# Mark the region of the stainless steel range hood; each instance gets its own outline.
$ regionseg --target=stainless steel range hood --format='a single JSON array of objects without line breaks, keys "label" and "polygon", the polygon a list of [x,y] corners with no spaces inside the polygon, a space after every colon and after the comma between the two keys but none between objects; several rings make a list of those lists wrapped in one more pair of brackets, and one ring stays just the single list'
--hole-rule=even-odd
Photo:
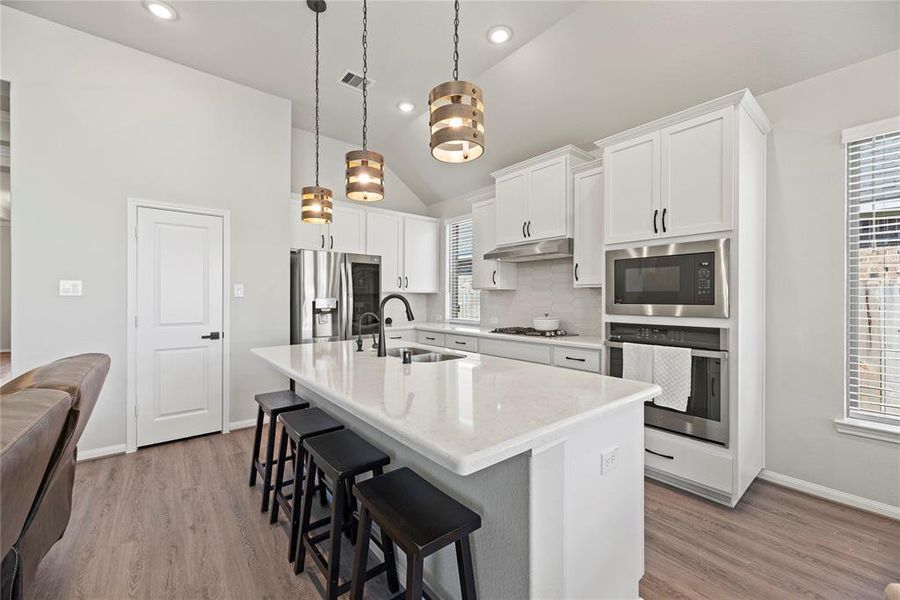
[{"label": "stainless steel range hood", "polygon": [[572,257],[573,253],[573,238],[557,238],[548,240],[529,241],[518,244],[496,248],[484,255],[484,259],[511,262],[525,262]]}]

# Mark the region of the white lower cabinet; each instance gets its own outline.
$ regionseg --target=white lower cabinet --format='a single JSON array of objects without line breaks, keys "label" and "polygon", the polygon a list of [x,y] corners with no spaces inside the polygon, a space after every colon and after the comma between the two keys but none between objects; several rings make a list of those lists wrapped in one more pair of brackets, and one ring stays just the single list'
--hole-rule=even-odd
[{"label": "white lower cabinet", "polygon": [[455,349],[470,352],[478,352],[478,338],[472,336],[448,335],[446,337],[446,347],[449,349]]},{"label": "white lower cabinet", "polygon": [[664,480],[666,475],[685,481],[701,485],[714,491],[730,495],[733,488],[732,477],[733,457],[727,449],[658,430],[653,428],[645,427],[645,466],[648,470],[648,475],[653,476],[655,470]]},{"label": "white lower cabinet", "polygon": [[597,350],[576,349],[561,347],[553,347],[553,365],[557,367],[600,373],[601,367],[601,352]]},{"label": "white lower cabinet", "polygon": [[489,338],[482,338],[479,342],[479,352],[482,354],[549,365],[551,362],[551,347],[547,345],[500,340]]},{"label": "white lower cabinet", "polygon": [[445,334],[441,333],[426,331],[416,331],[416,341],[419,343],[434,346],[445,346],[446,342],[446,338]]},{"label": "white lower cabinet", "polygon": [[386,328],[385,334],[386,340],[399,341],[411,342],[415,341],[416,336],[416,332],[413,330],[391,331]]}]

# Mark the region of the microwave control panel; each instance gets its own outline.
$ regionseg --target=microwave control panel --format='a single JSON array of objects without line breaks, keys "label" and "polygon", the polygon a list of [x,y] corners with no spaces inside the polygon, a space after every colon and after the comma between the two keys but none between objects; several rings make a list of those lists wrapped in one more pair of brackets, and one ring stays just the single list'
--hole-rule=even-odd
[{"label": "microwave control panel", "polygon": [[702,305],[713,305],[715,302],[715,291],[714,266],[715,254],[711,252],[706,253],[700,253],[693,255],[694,259],[694,280],[695,304]]}]

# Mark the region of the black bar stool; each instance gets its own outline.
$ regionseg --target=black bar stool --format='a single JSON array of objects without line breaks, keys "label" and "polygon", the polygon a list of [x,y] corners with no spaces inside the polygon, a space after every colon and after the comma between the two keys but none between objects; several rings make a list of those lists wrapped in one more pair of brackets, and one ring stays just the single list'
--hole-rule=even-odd
[{"label": "black bar stool", "polygon": [[[406,600],[421,600],[423,593],[423,559],[450,544],[455,543],[461,589],[462,600],[476,600],[476,592],[469,534],[482,526],[480,516],[441,491],[407,468],[400,468],[385,475],[358,483],[352,490],[360,505],[359,521],[352,578],[351,599],[362,600],[365,580],[357,575],[365,570],[372,521],[407,554],[407,578],[405,596]],[[393,598],[404,597],[399,594]]]},{"label": "black bar stool", "polygon": [[[274,453],[277,417],[284,412],[308,408],[310,403],[304,401],[291,390],[280,390],[280,391],[264,393],[255,395],[255,400],[258,405],[258,412],[251,464],[249,483],[251,488],[255,485],[258,472],[263,478],[263,486],[261,511],[266,512],[269,507],[269,500],[272,487],[272,467],[274,463]],[[265,458],[263,462],[258,461],[264,420],[264,415],[269,415],[269,425]]]},{"label": "black bar stool", "polygon": [[[312,407],[305,410],[291,411],[278,415],[278,421],[282,426],[274,488],[274,499],[269,523],[275,524],[278,519],[279,507],[283,508],[290,519],[290,541],[288,561],[292,562],[295,556],[299,531],[299,525],[301,510],[300,506],[302,497],[303,470],[306,460],[306,451],[303,447],[303,442],[311,437],[343,429],[343,425],[319,408]],[[284,474],[289,441],[293,446],[294,472],[292,481],[284,481]],[[321,480],[317,487],[324,506],[325,492],[325,483]],[[283,488],[293,483],[293,492],[284,493]]]},{"label": "black bar stool", "polygon": [[[307,453],[306,475],[303,491],[300,537],[294,568],[296,574],[303,570],[307,549],[315,563],[326,577],[326,600],[333,600],[350,590],[351,582],[339,583],[339,577],[342,531],[349,531],[352,537],[352,496],[350,491],[356,478],[360,475],[371,472],[376,477],[383,473],[383,467],[391,461],[387,455],[347,429],[308,438],[304,443]],[[318,468],[332,484],[333,495],[330,518],[324,519],[316,523],[310,523],[311,507],[314,496],[314,476]],[[362,579],[369,579],[386,571],[390,592],[396,592],[399,588],[393,545],[390,539],[382,532],[381,545],[386,561],[367,571],[364,566],[354,576]],[[326,540],[330,540],[330,550],[327,560],[315,545]],[[329,524],[329,531],[313,536],[313,529]]]}]

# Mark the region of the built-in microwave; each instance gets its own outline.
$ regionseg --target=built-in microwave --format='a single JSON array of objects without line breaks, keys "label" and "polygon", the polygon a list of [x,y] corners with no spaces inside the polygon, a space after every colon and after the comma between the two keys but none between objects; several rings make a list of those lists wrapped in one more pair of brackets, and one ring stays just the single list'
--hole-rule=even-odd
[{"label": "built-in microwave", "polygon": [[606,256],[607,312],[611,314],[658,316],[678,316],[727,318],[729,314],[728,272],[730,239],[716,239],[704,241],[668,244],[608,251]]}]

